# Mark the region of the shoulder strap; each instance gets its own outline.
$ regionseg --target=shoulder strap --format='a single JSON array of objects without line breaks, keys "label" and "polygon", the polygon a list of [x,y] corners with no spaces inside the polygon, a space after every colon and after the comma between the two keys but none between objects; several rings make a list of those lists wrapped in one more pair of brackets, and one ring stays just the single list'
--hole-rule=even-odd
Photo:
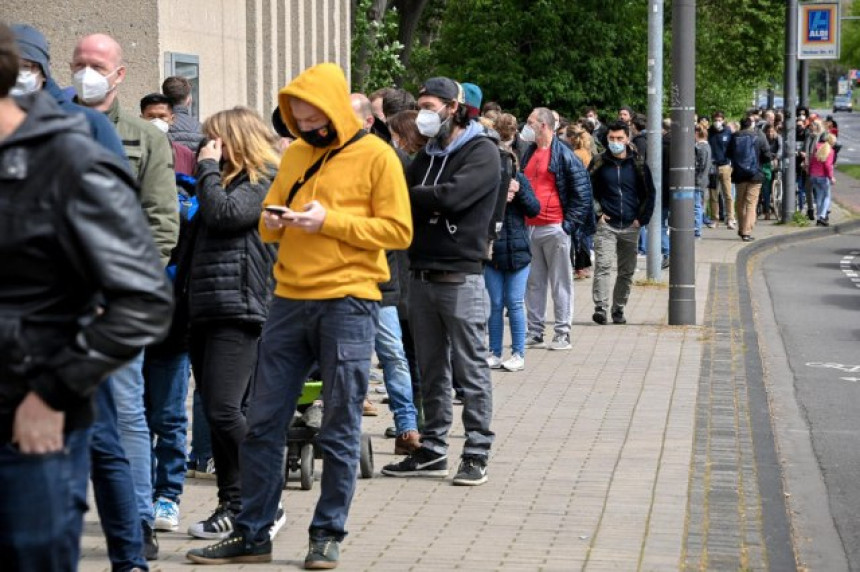
[{"label": "shoulder strap", "polygon": [[286,205],[289,209],[291,203],[298,191],[308,179],[318,172],[324,162],[333,158],[342,150],[348,146],[364,137],[367,133],[364,129],[360,129],[353,137],[340,147],[327,152],[309,167],[305,172],[293,185],[288,195]]}]

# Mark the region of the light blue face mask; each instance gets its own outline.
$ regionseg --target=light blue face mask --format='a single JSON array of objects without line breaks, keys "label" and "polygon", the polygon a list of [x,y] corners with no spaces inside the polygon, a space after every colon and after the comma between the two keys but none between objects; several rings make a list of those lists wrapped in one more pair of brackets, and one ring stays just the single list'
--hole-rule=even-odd
[{"label": "light blue face mask", "polygon": [[623,153],[626,147],[624,143],[611,141],[607,143],[610,151],[613,155],[619,155]]}]

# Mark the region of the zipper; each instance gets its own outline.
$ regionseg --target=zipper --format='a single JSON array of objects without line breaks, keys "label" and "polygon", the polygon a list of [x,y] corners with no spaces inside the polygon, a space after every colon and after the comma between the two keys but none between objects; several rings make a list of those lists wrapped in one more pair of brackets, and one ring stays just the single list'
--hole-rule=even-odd
[{"label": "zipper", "polygon": [[621,164],[616,162],[617,184],[619,192],[620,208],[620,213],[619,217],[620,219],[619,223],[623,228],[623,189],[621,183]]}]

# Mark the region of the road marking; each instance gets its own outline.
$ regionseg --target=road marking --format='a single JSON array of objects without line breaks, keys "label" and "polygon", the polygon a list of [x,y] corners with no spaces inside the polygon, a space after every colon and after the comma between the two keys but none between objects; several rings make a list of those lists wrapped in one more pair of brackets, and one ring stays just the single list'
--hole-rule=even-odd
[{"label": "road marking", "polygon": [[860,373],[860,365],[849,365],[830,362],[807,362],[805,366],[811,367],[836,369],[848,373]]},{"label": "road marking", "polygon": [[854,260],[860,253],[860,251],[853,251],[848,255],[844,256],[840,261],[840,268],[847,278],[848,278],[853,282],[856,287],[860,288],[860,277],[858,277],[858,272],[854,270]]},{"label": "road marking", "polygon": [[842,377],[841,380],[844,380],[854,382],[860,382],[860,378],[854,377],[849,378],[847,377]]}]

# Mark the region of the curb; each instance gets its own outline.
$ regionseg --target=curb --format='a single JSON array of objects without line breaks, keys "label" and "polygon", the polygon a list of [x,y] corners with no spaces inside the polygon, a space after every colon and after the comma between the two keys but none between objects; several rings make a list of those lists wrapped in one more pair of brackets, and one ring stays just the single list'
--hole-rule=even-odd
[{"label": "curb", "polygon": [[751,417],[751,422],[762,507],[763,528],[770,570],[797,570],[797,563],[784,487],[782,466],[777,452],[772,421],[772,412],[764,377],[762,355],[754,317],[749,275],[752,266],[751,259],[756,256],[783,246],[803,241],[816,239],[860,229],[860,219],[854,219],[828,227],[821,227],[769,237],[739,250],[736,260],[740,310],[744,333],[743,338],[746,349],[745,362],[750,410],[760,413]]}]

